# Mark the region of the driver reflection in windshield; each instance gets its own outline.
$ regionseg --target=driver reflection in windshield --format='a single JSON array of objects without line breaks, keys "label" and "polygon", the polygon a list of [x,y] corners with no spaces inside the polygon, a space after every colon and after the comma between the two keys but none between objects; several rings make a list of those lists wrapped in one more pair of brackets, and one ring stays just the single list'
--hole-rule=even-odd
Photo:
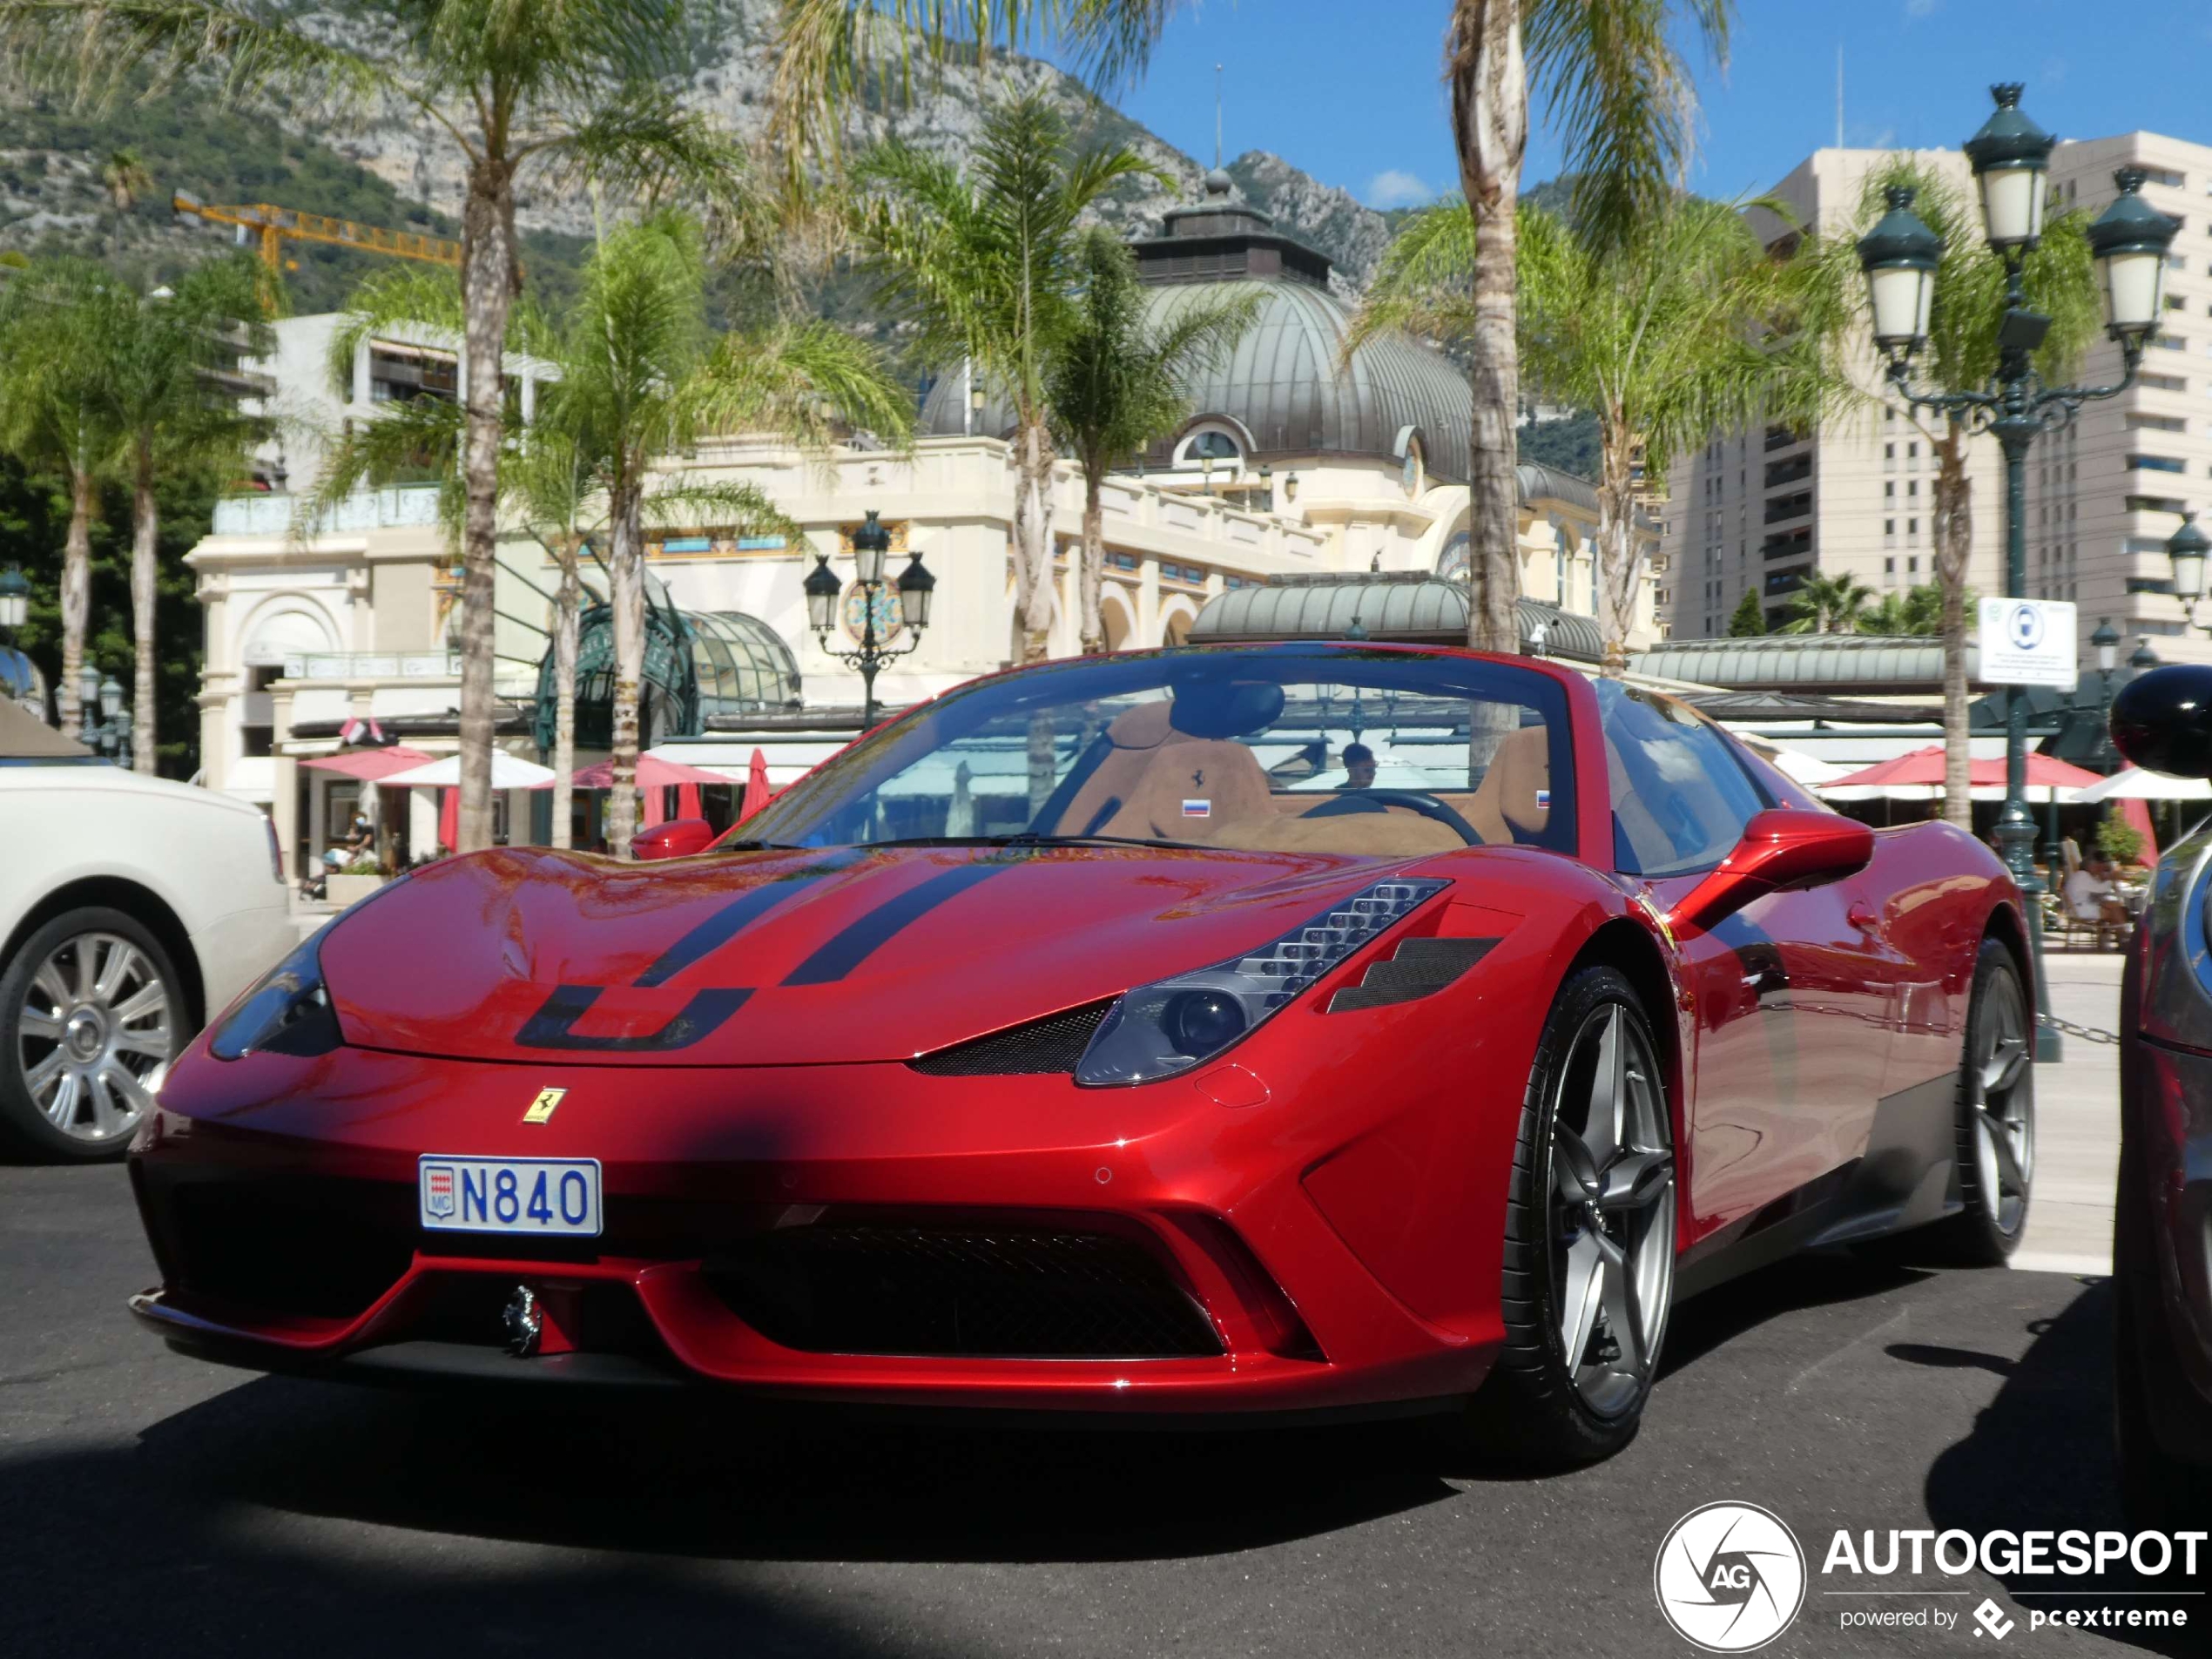
[{"label": "driver reflection in windshield", "polygon": [[1343,792],[1363,791],[1373,787],[1378,765],[1372,751],[1363,743],[1354,742],[1343,748],[1340,758],[1346,772],[1346,781],[1338,787]]}]

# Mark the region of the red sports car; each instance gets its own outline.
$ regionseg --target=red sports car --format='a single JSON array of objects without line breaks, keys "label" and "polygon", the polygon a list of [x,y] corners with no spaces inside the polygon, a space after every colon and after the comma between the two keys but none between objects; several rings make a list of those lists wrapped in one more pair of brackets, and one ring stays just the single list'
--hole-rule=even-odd
[{"label": "red sports car", "polygon": [[352,1377],[705,1384],[822,1399],[1154,1414],[1456,1410],[1465,1428],[1559,1462],[1605,1455],[1634,1433],[1676,1298],[1798,1247],[1937,1225],[1947,1249],[1996,1262],[2018,1238],[2028,1199],[2033,1128],[2022,918],[2014,887],[1985,846],[1939,822],[1875,832],[1830,812],[1720,729],[1673,701],[1532,660],[1349,644],[1164,651],[1034,666],[961,687],[870,734],[710,848],[650,866],[517,846],[436,863],[348,911],[215,1023],[172,1071],[130,1163],[164,1282],[132,1305],[176,1347],[253,1366]]}]

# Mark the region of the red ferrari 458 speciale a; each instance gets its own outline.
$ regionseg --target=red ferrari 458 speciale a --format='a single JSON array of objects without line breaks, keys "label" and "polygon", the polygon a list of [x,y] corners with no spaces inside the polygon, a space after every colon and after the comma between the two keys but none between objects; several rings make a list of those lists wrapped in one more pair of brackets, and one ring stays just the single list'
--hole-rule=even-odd
[{"label": "red ferrari 458 speciale a", "polygon": [[2031,1016],[2020,895],[1988,849],[1938,821],[1874,831],[1831,812],[1719,727],[1671,700],[1534,660],[1351,643],[1170,650],[1036,665],[966,685],[874,731],[705,850],[649,865],[517,846],[430,864],[345,913],[212,1024],[170,1075],[130,1163],[163,1282],[132,1305],[174,1347],[251,1366],[355,1378],[710,1386],[820,1400],[1187,1416],[1447,1410],[1465,1430],[1559,1463],[1603,1456],[1635,1433],[1675,1299],[1796,1248],[1924,1228],[1954,1258],[1999,1262],[2020,1237],[2032,1174]]}]

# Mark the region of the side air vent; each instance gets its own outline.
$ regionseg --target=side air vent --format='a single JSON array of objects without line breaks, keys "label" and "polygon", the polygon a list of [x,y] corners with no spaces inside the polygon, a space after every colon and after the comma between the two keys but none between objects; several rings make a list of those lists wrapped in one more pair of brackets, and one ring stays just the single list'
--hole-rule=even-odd
[{"label": "side air vent", "polygon": [[1332,1013],[1391,1005],[1426,997],[1452,983],[1486,956],[1500,941],[1493,938],[1415,938],[1403,941],[1391,958],[1376,961],[1368,968],[1359,985],[1339,989],[1332,996],[1327,1011]]},{"label": "side air vent", "polygon": [[1112,998],[998,1031],[910,1061],[911,1068],[925,1075],[942,1076],[1072,1074],[1096,1029],[1115,1002]]}]

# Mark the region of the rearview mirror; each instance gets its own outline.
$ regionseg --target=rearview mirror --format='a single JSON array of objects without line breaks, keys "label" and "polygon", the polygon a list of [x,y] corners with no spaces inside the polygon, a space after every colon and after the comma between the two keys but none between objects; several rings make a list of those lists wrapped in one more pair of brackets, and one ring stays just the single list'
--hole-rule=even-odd
[{"label": "rearview mirror", "polygon": [[704,851],[716,838],[716,832],[705,819],[689,818],[670,820],[633,836],[631,849],[633,857],[639,861],[655,861],[687,856]]},{"label": "rearview mirror", "polygon": [[2109,723],[2113,744],[2128,760],[2146,770],[2193,779],[2212,778],[2212,664],[2173,664],[2151,670],[2123,686],[2114,698]]},{"label": "rearview mirror", "polygon": [[1668,914],[1668,924],[1676,931],[1709,929],[1730,914],[1770,891],[1843,878],[1864,867],[1873,855],[1873,833],[1868,826],[1834,813],[1796,808],[1774,808],[1752,817],[1738,846]]}]

